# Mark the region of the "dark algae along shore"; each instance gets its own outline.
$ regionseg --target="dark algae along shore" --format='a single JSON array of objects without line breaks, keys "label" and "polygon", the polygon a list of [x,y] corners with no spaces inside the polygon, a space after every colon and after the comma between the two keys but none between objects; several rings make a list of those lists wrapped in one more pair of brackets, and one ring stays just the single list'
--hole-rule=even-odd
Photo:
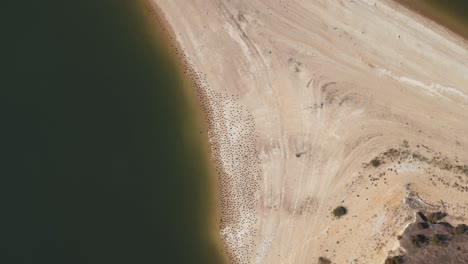
[{"label": "dark algae along shore", "polygon": [[0,167],[2,207],[2,221],[0,263],[10,264],[31,263],[65,264],[82,263],[110,264],[179,263],[223,263],[217,244],[212,240],[211,231],[213,222],[212,188],[210,170],[198,119],[194,114],[195,105],[182,89],[184,81],[173,59],[168,56],[151,16],[144,4],[133,0],[92,0],[60,1],[47,0],[43,1],[3,1],[0,8],[1,56],[0,60],[1,130],[3,159]]},{"label": "dark algae along shore", "polygon": [[468,0],[395,0],[398,2],[440,24],[457,34],[468,40]]}]

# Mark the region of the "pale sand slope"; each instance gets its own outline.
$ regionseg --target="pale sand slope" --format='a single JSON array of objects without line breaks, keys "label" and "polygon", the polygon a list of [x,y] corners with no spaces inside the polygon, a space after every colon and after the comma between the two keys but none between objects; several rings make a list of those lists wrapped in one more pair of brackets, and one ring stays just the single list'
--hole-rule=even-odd
[{"label": "pale sand slope", "polygon": [[[220,165],[221,212],[222,219],[220,232],[233,263],[315,263],[319,256],[325,256],[337,263],[382,263],[388,251],[397,246],[396,236],[414,216],[412,208],[423,207],[432,210],[446,209],[454,224],[468,221],[468,166],[468,124],[468,44],[432,23],[388,1],[358,0],[351,1],[301,0],[154,0],[161,8],[168,22],[176,33],[177,39],[198,75],[206,98],[203,102],[206,110],[212,112],[210,136],[216,158]],[[335,220],[329,212],[340,203],[348,207],[349,215]],[[385,163],[376,168],[367,164],[377,156]]]}]

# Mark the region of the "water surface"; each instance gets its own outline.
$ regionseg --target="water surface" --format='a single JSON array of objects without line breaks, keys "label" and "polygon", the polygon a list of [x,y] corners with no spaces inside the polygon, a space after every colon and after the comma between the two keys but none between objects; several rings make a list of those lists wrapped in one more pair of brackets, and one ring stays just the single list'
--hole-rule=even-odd
[{"label": "water surface", "polygon": [[211,193],[206,154],[202,151],[198,125],[192,111],[193,107],[181,91],[182,79],[161,43],[161,38],[148,23],[149,16],[141,3],[131,0],[92,0],[64,1],[46,0],[42,1],[5,1],[0,9],[1,55],[0,70],[0,96],[2,151],[5,157],[0,167],[3,224],[1,235],[2,245],[0,263],[16,264],[21,263],[127,263],[220,263],[219,253],[208,235]]},{"label": "water surface", "polygon": [[437,22],[468,40],[468,0],[395,0],[406,6]]}]

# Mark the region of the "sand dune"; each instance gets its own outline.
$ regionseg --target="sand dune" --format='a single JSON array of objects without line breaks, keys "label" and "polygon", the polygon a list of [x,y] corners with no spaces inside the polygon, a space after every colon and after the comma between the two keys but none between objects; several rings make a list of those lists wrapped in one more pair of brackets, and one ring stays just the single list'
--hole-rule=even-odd
[{"label": "sand dune", "polygon": [[[215,161],[218,165],[221,207],[220,234],[232,263],[315,263],[319,256],[327,257],[337,263],[381,263],[389,251],[399,246],[396,236],[413,218],[413,212],[422,208],[447,211],[451,223],[468,222],[468,49],[468,43],[433,23],[389,1],[357,0],[352,1],[298,0],[277,1],[267,0],[154,0],[173,31],[193,77],[199,84],[199,94],[210,125],[209,135]],[[329,212],[338,205],[345,205],[350,213],[336,220]],[[380,164],[371,164],[372,159],[380,160]]]}]

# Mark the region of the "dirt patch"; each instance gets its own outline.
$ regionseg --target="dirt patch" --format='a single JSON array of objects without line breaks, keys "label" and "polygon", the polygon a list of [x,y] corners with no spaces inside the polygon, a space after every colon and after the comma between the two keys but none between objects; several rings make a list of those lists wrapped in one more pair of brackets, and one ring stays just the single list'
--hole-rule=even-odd
[{"label": "dirt patch", "polygon": [[406,253],[402,255],[394,256],[390,256],[386,262],[395,260],[402,261],[397,263],[429,264],[432,263],[468,263],[468,233],[465,228],[459,228],[464,226],[462,225],[455,227],[446,222],[432,222],[428,220],[439,214],[430,213],[426,215],[420,214],[416,221],[408,226],[399,238],[400,244]]}]

